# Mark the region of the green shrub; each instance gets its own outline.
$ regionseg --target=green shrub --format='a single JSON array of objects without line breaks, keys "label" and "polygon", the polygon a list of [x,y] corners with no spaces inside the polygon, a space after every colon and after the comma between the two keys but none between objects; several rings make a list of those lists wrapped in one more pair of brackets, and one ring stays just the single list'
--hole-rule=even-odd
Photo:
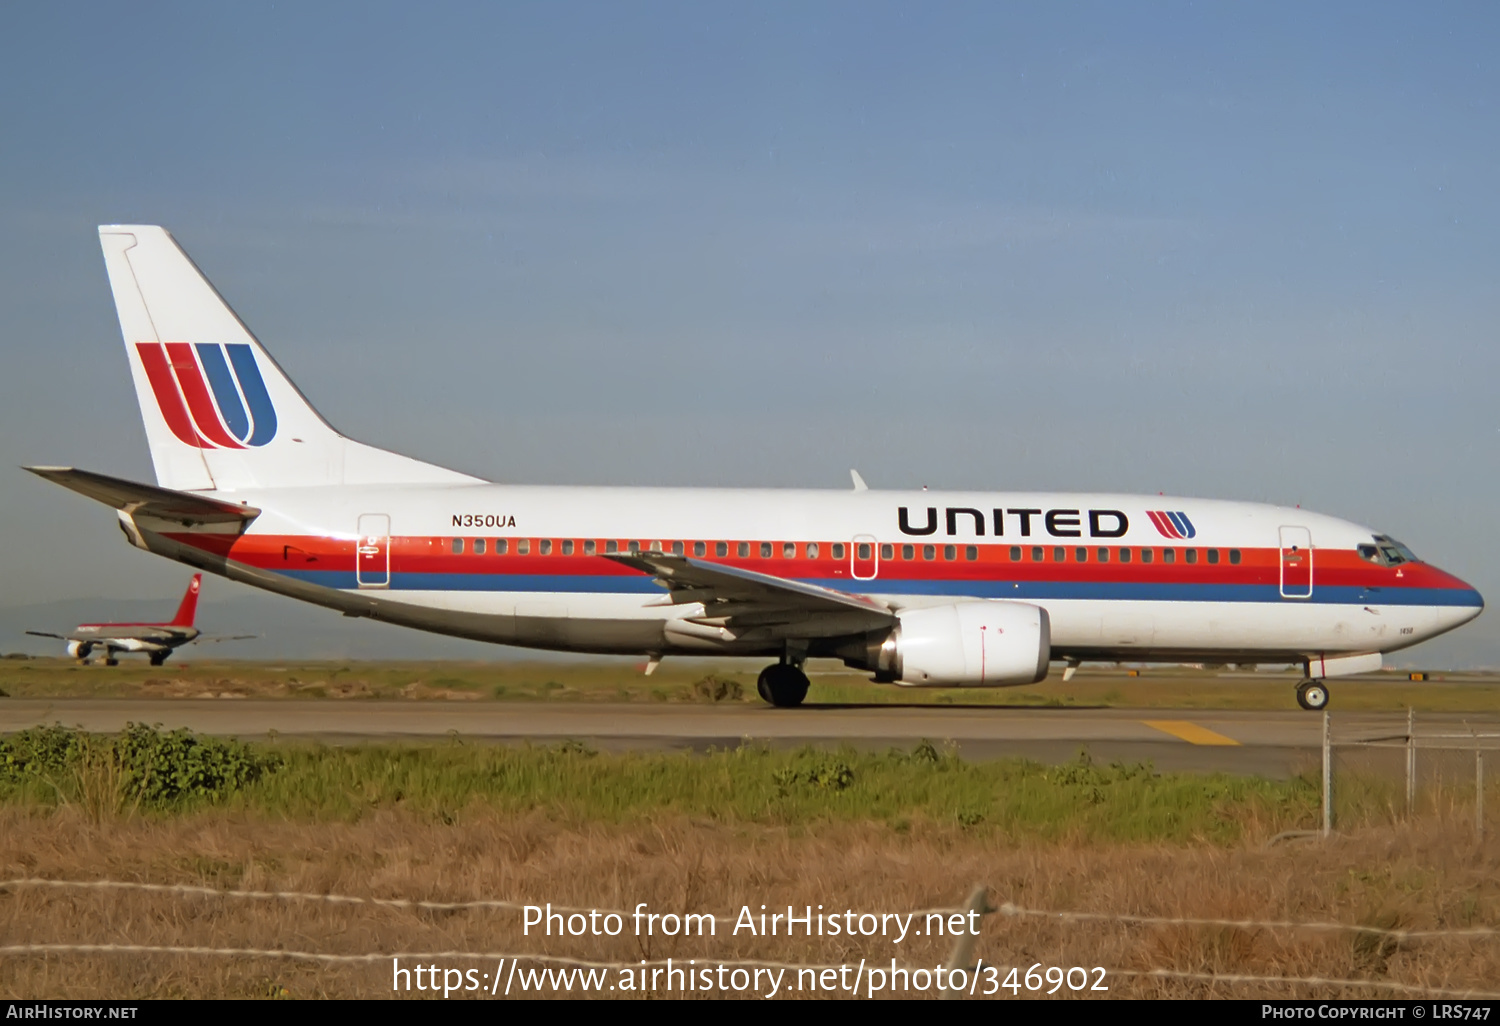
[{"label": "green shrub", "polygon": [[158,809],[200,801],[217,802],[253,784],[278,767],[281,759],[274,753],[262,753],[239,741],[197,736],[185,728],[165,733],[154,727],[130,722],[120,736],[97,735],[60,725],[32,728],[0,741],[0,787],[24,789],[42,782],[64,802],[96,797],[102,776],[109,792],[107,802],[115,807],[142,806]]}]

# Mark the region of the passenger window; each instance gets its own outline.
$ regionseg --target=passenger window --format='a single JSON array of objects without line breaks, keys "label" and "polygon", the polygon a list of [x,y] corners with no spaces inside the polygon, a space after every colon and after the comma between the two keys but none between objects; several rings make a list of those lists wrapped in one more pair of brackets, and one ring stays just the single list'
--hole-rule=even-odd
[{"label": "passenger window", "polygon": [[494,550],[497,555],[502,555],[506,554],[508,546],[507,539],[496,539]]},{"label": "passenger window", "polygon": [[748,558],[750,554],[750,544],[747,542],[740,542],[737,546],[737,553],[740,558]]},{"label": "passenger window", "polygon": [[809,559],[817,559],[819,556],[819,544],[815,542],[806,544],[806,557]]},{"label": "passenger window", "polygon": [[1109,562],[1109,549],[1102,547],[1097,549],[1097,561],[1100,563],[1105,563]]},{"label": "passenger window", "polygon": [[570,556],[574,554],[575,548],[575,544],[573,540],[569,539],[562,542],[562,554],[565,556]]},{"label": "passenger window", "polygon": [[903,545],[901,551],[901,558],[904,560],[911,560],[915,559],[915,548],[911,545]]},{"label": "passenger window", "polygon": [[1131,562],[1131,549],[1127,548],[1121,548],[1119,551],[1119,563],[1127,563]]},{"label": "passenger window", "polygon": [[1075,561],[1079,563],[1083,563],[1087,561],[1088,551],[1086,547],[1079,547],[1075,549]]},{"label": "passenger window", "polygon": [[882,560],[889,560],[893,559],[893,546],[890,544],[882,544],[880,548],[880,556]]},{"label": "passenger window", "polygon": [[796,544],[791,542],[787,542],[783,544],[783,558],[792,559],[796,559]]},{"label": "passenger window", "polygon": [[1176,555],[1175,549],[1167,548],[1162,550],[1162,562],[1168,564],[1174,564]]},{"label": "passenger window", "polygon": [[727,557],[728,553],[728,543],[720,541],[715,543],[715,553],[717,557]]},{"label": "passenger window", "polygon": [[1018,546],[1011,546],[1009,552],[1010,560],[1013,562],[1020,562],[1022,557],[1021,554],[1021,548]]},{"label": "passenger window", "polygon": [[1188,549],[1184,552],[1186,564],[1196,564],[1198,561],[1198,551],[1195,549]]},{"label": "passenger window", "polygon": [[618,553],[618,543],[614,540],[606,540],[606,554]]},{"label": "passenger window", "polygon": [[693,544],[693,555],[696,557],[700,557],[706,555],[706,542],[698,541]]},{"label": "passenger window", "polygon": [[462,538],[452,538],[451,549],[454,554],[462,554],[464,551],[464,542]]},{"label": "passenger window", "polygon": [[868,543],[860,543],[856,546],[857,558],[863,560],[867,560],[871,558],[872,554],[872,546]]},{"label": "passenger window", "polygon": [[1149,548],[1145,548],[1140,551],[1141,563],[1152,563],[1154,556],[1154,551]]},{"label": "passenger window", "polygon": [[528,554],[529,550],[529,539],[519,539],[517,542],[517,553],[523,555]]},{"label": "passenger window", "polygon": [[673,541],[671,544],[671,550],[673,555],[680,556],[684,555],[684,543],[681,541]]},{"label": "passenger window", "polygon": [[552,541],[549,539],[542,539],[539,544],[539,550],[541,555],[550,555],[552,551]]},{"label": "passenger window", "polygon": [[596,554],[597,550],[597,544],[595,540],[586,540],[584,543],[584,554],[591,556]]},{"label": "passenger window", "polygon": [[630,540],[627,545],[628,551],[633,554],[639,554],[641,547],[639,540]]},{"label": "passenger window", "polygon": [[480,555],[484,554],[486,550],[486,540],[482,538],[474,539],[473,551],[475,554]]},{"label": "passenger window", "polygon": [[1239,565],[1241,562],[1241,551],[1237,549],[1231,549],[1229,553],[1229,562],[1233,565]]},{"label": "passenger window", "polygon": [[936,556],[936,547],[932,545],[924,545],[922,555],[924,560],[933,560]]},{"label": "passenger window", "polygon": [[977,546],[970,545],[965,547],[965,559],[968,561],[976,561],[978,557],[978,551]]},{"label": "passenger window", "polygon": [[1044,551],[1042,547],[1037,546],[1031,548],[1031,558],[1032,562],[1042,562],[1044,558]]},{"label": "passenger window", "polygon": [[1207,550],[1207,562],[1210,564],[1217,564],[1219,561],[1219,551],[1215,549]]},{"label": "passenger window", "polygon": [[845,546],[841,543],[834,543],[832,546],[832,557],[837,560],[842,560],[845,556]]},{"label": "passenger window", "polygon": [[1066,549],[1063,547],[1054,547],[1053,552],[1053,561],[1059,563],[1066,561]]},{"label": "passenger window", "polygon": [[944,559],[949,561],[956,560],[956,546],[950,545],[946,545],[944,548]]},{"label": "passenger window", "polygon": [[769,542],[762,542],[760,545],[760,558],[767,559],[771,558],[773,553],[773,544]]}]

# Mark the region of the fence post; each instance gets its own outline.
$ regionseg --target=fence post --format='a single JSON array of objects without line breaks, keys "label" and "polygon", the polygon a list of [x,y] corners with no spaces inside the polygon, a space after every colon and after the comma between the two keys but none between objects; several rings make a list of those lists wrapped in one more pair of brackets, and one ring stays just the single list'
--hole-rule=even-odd
[{"label": "fence post", "polygon": [[1415,787],[1416,755],[1414,732],[1414,709],[1409,706],[1408,713],[1406,748],[1406,812],[1409,818],[1414,813]]},{"label": "fence post", "polygon": [[[967,972],[974,972],[978,968],[971,962],[979,937],[966,926],[963,932],[959,934],[949,958],[947,968],[950,974],[956,969],[961,969]],[[978,913],[982,916],[996,911],[987,901],[988,886],[981,884],[976,886],[966,902],[965,911]],[[945,999],[957,999],[967,996],[968,991],[953,989],[950,976],[950,986],[942,991],[940,998]]]},{"label": "fence post", "polygon": [[1322,801],[1323,820],[1322,827],[1322,837],[1327,838],[1331,834],[1333,822],[1332,801],[1332,754],[1330,713],[1325,710],[1323,716],[1322,754],[1323,758]]},{"label": "fence post", "polygon": [[1476,748],[1475,755],[1476,789],[1475,826],[1477,839],[1482,840],[1484,833],[1484,754],[1483,749]]}]

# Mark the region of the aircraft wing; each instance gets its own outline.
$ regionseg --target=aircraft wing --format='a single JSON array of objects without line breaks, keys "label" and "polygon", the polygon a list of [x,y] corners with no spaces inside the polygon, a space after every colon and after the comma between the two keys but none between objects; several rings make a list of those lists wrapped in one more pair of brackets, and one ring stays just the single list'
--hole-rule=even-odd
[{"label": "aircraft wing", "polygon": [[218,642],[240,640],[247,640],[259,638],[265,636],[261,634],[255,635],[217,636],[200,636],[192,640],[193,643]]},{"label": "aircraft wing", "polygon": [[29,635],[52,638],[63,640],[75,640],[67,636],[49,632],[44,632],[32,630],[26,630],[25,633]]},{"label": "aircraft wing", "polygon": [[767,627],[784,636],[831,637],[889,628],[897,623],[895,612],[883,602],[846,592],[689,557],[652,552],[608,554],[605,558],[652,575],[668,592],[667,605],[703,603],[704,615],[690,618],[693,622],[729,628],[741,632]]},{"label": "aircraft wing", "polygon": [[129,481],[75,468],[38,466],[23,468],[39,476],[132,515],[141,514],[159,519],[180,522],[186,526],[220,523],[247,523],[260,515],[261,509],[197,495]]}]

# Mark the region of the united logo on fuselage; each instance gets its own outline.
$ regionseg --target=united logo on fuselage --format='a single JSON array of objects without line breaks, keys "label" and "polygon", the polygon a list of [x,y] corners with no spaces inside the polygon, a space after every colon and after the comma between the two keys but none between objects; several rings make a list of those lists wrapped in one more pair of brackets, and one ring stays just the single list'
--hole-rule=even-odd
[{"label": "united logo on fuselage", "polygon": [[169,428],[179,440],[194,447],[236,449],[266,445],[274,437],[277,426],[276,414],[250,344],[241,343],[137,342],[136,347],[160,410]]},{"label": "united logo on fuselage", "polygon": [[1196,530],[1185,513],[1176,511],[1147,511],[1148,516],[1160,534],[1169,539],[1190,539],[1196,536]]}]

